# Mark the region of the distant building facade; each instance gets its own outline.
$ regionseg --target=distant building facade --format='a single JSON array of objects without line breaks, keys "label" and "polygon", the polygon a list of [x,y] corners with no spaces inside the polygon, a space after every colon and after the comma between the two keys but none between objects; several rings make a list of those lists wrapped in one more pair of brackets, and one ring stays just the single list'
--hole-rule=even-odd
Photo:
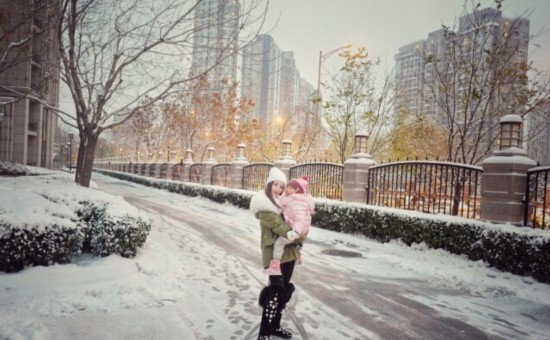
[{"label": "distant building facade", "polygon": [[17,162],[22,164],[49,168],[53,167],[53,158],[55,150],[54,139],[57,122],[57,117],[53,112],[59,107],[59,62],[57,56],[56,30],[52,28],[59,10],[57,1],[49,0],[22,0],[18,1],[0,0],[0,12],[4,21],[0,27],[0,55],[4,55],[10,43],[26,42],[19,47],[9,51],[6,59],[2,60],[0,68],[0,145],[0,160]]},{"label": "distant building facade", "polygon": [[418,41],[399,48],[399,52],[395,56],[395,72],[396,90],[398,95],[399,101],[396,107],[397,110],[407,110],[413,115],[417,115],[423,112],[423,98],[421,94],[424,92],[424,81],[423,77],[426,52],[426,41]]},{"label": "distant building facade", "polygon": [[282,52],[270,35],[264,34],[258,36],[244,48],[243,53],[241,85],[241,97],[248,98],[254,101],[253,117],[257,119],[261,126],[265,127],[281,120],[280,113],[280,104]]},{"label": "distant building facade", "polygon": [[290,134],[295,133],[302,125],[307,123],[308,112],[312,111],[311,102],[313,87],[306,80],[301,77],[294,58],[294,53],[290,51],[282,51],[271,36],[266,33],[258,36],[244,48],[243,52],[241,80],[241,97],[252,99],[255,103],[253,115],[263,127],[280,124],[290,120],[288,130]]},{"label": "distant building facade", "polygon": [[195,30],[193,38],[193,47],[191,77],[206,73],[209,86],[215,88],[221,85],[221,81],[225,79],[231,83],[237,81],[238,69],[238,39],[235,38],[238,36],[240,21],[240,5],[238,0],[204,0],[198,4],[194,11],[194,20]]},{"label": "distant building facade", "polygon": [[529,141],[527,149],[529,157],[538,162],[542,166],[550,166],[550,104],[547,104],[540,108],[539,111],[529,115],[527,120],[528,124],[527,132]]},{"label": "distant building facade", "polygon": [[[492,57],[492,47],[506,44],[509,50],[497,52],[508,54],[507,64],[517,65],[516,69],[520,70],[520,65],[528,63],[529,20],[521,18],[505,18],[501,11],[493,8],[486,8],[459,18],[458,28],[455,32],[439,29],[428,34],[428,38],[401,47],[395,57],[395,82],[397,94],[396,116],[404,113],[414,115],[424,114],[443,126],[447,126],[449,122],[438,102],[454,99],[454,108],[451,103],[451,110],[458,112],[463,110],[460,98],[470,95],[476,95],[476,91],[485,91],[479,88],[473,89],[467,77],[470,71],[462,71],[461,67],[468,64],[468,60],[460,60],[451,54],[461,50],[471,52],[462,54],[460,58],[472,57],[471,65],[476,65],[483,56]],[[484,124],[478,128],[484,130],[482,143],[490,143],[498,133],[497,129],[490,128],[498,125],[499,118],[506,114],[522,114],[523,108],[513,103],[514,95],[503,95],[504,91],[509,94],[520,94],[526,87],[518,81],[501,86],[499,95],[480,95],[480,101],[473,101],[468,109],[472,114],[473,120],[482,120],[481,116],[475,117],[484,113],[477,107],[498,107],[499,116],[483,118]],[[488,68],[479,73],[482,78],[490,79],[496,68]],[[441,83],[442,79],[452,82],[452,95],[445,93],[447,84]],[[461,115],[457,114],[455,123],[460,125]],[[450,41],[459,42],[451,46]]]}]

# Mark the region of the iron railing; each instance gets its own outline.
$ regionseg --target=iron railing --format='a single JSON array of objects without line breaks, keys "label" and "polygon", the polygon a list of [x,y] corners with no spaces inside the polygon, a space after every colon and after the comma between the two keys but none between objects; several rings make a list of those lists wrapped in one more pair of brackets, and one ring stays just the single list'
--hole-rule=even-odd
[{"label": "iron railing", "polygon": [[167,178],[167,173],[168,165],[167,163],[163,163],[160,165],[159,172],[159,178],[163,179]]},{"label": "iron railing", "polygon": [[295,178],[301,178],[305,176],[308,178],[308,186],[307,190],[313,197],[322,198],[327,198],[337,200],[342,200],[343,186],[343,177],[344,165],[333,163],[308,163],[291,167],[289,173],[289,180]]},{"label": "iron railing", "polygon": [[155,177],[156,168],[157,164],[154,163],[149,165],[149,172],[148,176],[151,177]]},{"label": "iron railing", "polygon": [[[479,220],[481,196],[481,180],[483,171],[481,167],[448,162],[428,161],[405,161],[373,166],[369,168],[366,191],[366,204],[422,211],[427,213],[456,215]],[[531,168],[527,173],[525,195],[524,225],[537,228],[550,229],[550,166]],[[307,163],[290,167],[289,178],[296,178],[307,176],[309,183],[308,190],[311,196],[342,200],[344,165],[332,163]],[[242,190],[259,190],[263,189],[270,170],[274,165],[270,163],[253,163],[242,168]],[[143,175],[154,176],[155,164],[149,164],[151,170],[147,171],[148,163],[137,163],[121,164],[108,162],[104,167],[115,170]],[[230,186],[230,164],[222,163],[212,167],[211,183],[217,185]],[[189,167],[189,182],[201,183],[202,163],[196,163]],[[184,180],[183,176],[185,164],[179,163],[172,166],[172,180]],[[160,176],[167,176],[168,163],[160,165]]]},{"label": "iron railing", "polygon": [[183,166],[183,164],[176,164],[173,166],[172,173],[172,179],[175,180],[182,180]]},{"label": "iron railing", "polygon": [[471,218],[479,218],[480,208],[481,180],[483,171],[481,167],[447,162],[429,161],[404,161],[370,167],[368,175],[367,192],[367,204],[413,210],[436,214],[456,215]]},{"label": "iron railing", "polygon": [[527,173],[527,178],[525,198],[524,227],[529,225],[536,228],[550,229],[550,181],[549,183],[550,166],[531,168]]},{"label": "iron railing", "polygon": [[192,165],[191,165],[189,169],[189,181],[192,182],[197,183],[201,183],[202,169],[202,163],[196,163]]},{"label": "iron railing", "polygon": [[270,163],[255,163],[243,167],[242,188],[246,190],[251,190],[256,191],[260,190],[264,188],[269,174],[270,169],[274,166]]},{"label": "iron railing", "polygon": [[231,185],[230,181],[231,165],[230,163],[219,163],[221,164],[214,165],[211,170],[211,181],[212,185],[224,186],[225,187],[230,187]]}]

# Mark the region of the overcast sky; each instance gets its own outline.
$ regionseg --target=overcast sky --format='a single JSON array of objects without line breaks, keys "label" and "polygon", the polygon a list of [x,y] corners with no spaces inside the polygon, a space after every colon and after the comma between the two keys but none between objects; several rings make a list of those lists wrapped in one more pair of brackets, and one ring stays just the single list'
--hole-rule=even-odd
[{"label": "overcast sky", "polygon": [[[272,27],[271,34],[280,48],[285,51],[294,51],[294,56],[302,77],[315,86],[317,81],[319,52],[326,53],[336,48],[350,44],[366,47],[371,57],[380,57],[388,69],[393,68],[395,55],[400,46],[419,40],[426,39],[429,32],[439,29],[442,24],[453,27],[456,19],[463,13],[464,0],[270,0],[268,27]],[[550,0],[504,0],[502,10],[505,17],[512,17],[529,14],[531,35],[550,28]],[[543,47],[535,51],[530,50],[529,57],[540,68],[548,69],[550,64],[550,32],[546,32],[535,41]],[[335,53],[323,63],[323,69],[331,70],[338,61],[339,57]],[[489,7],[495,0],[481,0],[482,7]]]},{"label": "overcast sky", "polygon": [[[326,53],[339,47],[351,44],[357,47],[364,45],[372,58],[380,58],[389,72],[394,66],[394,56],[401,46],[420,40],[426,39],[429,32],[439,29],[442,24],[453,26],[457,18],[463,14],[464,0],[270,0],[265,33],[271,34],[282,51],[293,51],[297,66],[302,76],[315,87],[317,83],[319,54],[321,50]],[[531,22],[530,33],[538,36],[534,42],[541,46],[535,50],[530,49],[529,57],[539,69],[550,69],[550,0],[503,0],[503,12],[505,17],[513,17],[519,15],[528,15]],[[334,70],[339,61],[336,53],[323,62],[323,73]],[[60,100],[62,109],[74,112],[74,105],[64,88]],[[489,7],[495,0],[480,0],[483,7]]]}]

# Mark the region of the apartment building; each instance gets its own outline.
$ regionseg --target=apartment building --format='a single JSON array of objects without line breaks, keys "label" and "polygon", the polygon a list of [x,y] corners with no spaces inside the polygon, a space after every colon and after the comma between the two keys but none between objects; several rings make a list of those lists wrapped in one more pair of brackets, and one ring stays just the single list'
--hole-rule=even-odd
[{"label": "apartment building", "polygon": [[57,125],[57,117],[53,112],[58,108],[59,98],[59,65],[57,54],[56,31],[53,26],[57,21],[58,5],[56,1],[44,0],[22,0],[16,1],[0,0],[0,11],[3,23],[0,27],[0,55],[5,56],[0,62],[0,160],[18,162],[22,164],[49,168],[53,165],[55,129]]},{"label": "apartment building", "polygon": [[238,36],[240,21],[240,5],[238,0],[206,0],[199,3],[194,11],[194,19],[195,31],[193,37],[193,47],[191,77],[206,73],[209,86],[214,90],[221,85],[221,81],[225,79],[230,82],[237,82],[238,68],[238,39],[235,38]]},{"label": "apartment building", "polygon": [[533,114],[530,114],[527,120],[527,127],[528,145],[527,150],[529,157],[538,162],[542,166],[550,166],[550,103],[540,107],[538,111]]},{"label": "apartment building", "polygon": [[250,43],[244,47],[243,53],[241,87],[241,97],[253,99],[255,103],[253,115],[263,127],[282,121],[280,108],[281,75],[282,65],[282,52],[270,35],[264,34],[258,36]]},{"label": "apartment building", "polygon": [[[402,46],[395,56],[395,78],[398,100],[395,114],[406,112],[416,116],[420,114],[430,117],[445,128],[451,122],[459,126],[477,121],[482,122],[479,127],[482,138],[479,142],[490,147],[498,133],[496,127],[501,116],[514,113],[522,115],[524,108],[516,99],[525,89],[525,82],[506,78],[505,69],[510,69],[509,74],[514,72],[520,79],[522,66],[528,63],[529,20],[522,18],[508,18],[503,16],[501,11],[493,8],[485,8],[460,17],[457,29],[442,28],[429,33],[427,39]],[[500,86],[491,85],[493,79],[502,79]],[[490,117],[484,116],[488,112],[494,112]],[[468,118],[468,122],[460,120]],[[497,76],[497,72],[504,73]]]}]

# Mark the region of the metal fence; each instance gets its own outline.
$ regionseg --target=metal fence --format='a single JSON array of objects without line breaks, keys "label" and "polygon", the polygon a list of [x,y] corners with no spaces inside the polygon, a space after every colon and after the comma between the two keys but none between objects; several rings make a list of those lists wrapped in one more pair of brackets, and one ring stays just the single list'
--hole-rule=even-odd
[{"label": "metal fence", "polygon": [[[432,161],[403,161],[369,167],[366,197],[366,204],[421,211],[428,213],[454,215],[475,219],[479,219],[481,196],[481,180],[483,171],[481,167],[456,163]],[[313,197],[343,200],[344,165],[335,163],[308,163],[291,166],[288,178],[308,177],[308,191]],[[550,166],[533,168],[528,171],[525,199],[524,225],[537,228],[550,229]],[[263,189],[270,170],[274,165],[270,163],[255,163],[242,167],[242,189],[255,191]],[[154,176],[156,167],[160,167],[160,178],[167,178],[169,164],[136,163],[120,164],[108,162],[108,169],[144,175]],[[172,179],[201,183],[203,164],[197,163],[190,165],[188,178],[183,177],[185,165],[179,163],[172,166]],[[211,184],[230,187],[231,163],[223,163],[212,166]]]},{"label": "metal fence", "polygon": [[344,165],[333,163],[307,163],[305,164],[297,165],[290,168],[289,175],[289,180],[295,178],[299,178],[307,176],[308,180],[308,191],[313,197],[334,199],[335,200],[342,200],[343,186],[343,177]]},{"label": "metal fence", "polygon": [[550,184],[549,182],[550,166],[546,166],[544,167],[538,167],[530,169],[527,173],[527,178],[525,200],[526,204],[524,216],[524,226],[530,225],[536,228],[550,229]]},{"label": "metal fence", "polygon": [[172,169],[172,179],[175,180],[182,180],[183,171],[184,167],[183,164],[175,164]]},{"label": "metal fence", "polygon": [[189,171],[189,181],[191,182],[198,183],[202,182],[201,181],[202,163],[196,163],[192,165],[191,164]]},{"label": "metal fence", "polygon": [[268,163],[255,163],[243,167],[242,188],[246,190],[251,190],[256,191],[260,190],[264,188],[266,183],[265,182],[268,177],[270,169],[275,165]]},{"label": "metal fence", "polygon": [[229,163],[219,163],[221,164],[214,165],[211,170],[211,181],[212,185],[216,185],[221,186],[230,187],[230,182],[231,164]]},{"label": "metal fence", "polygon": [[167,178],[167,173],[168,165],[167,163],[163,163],[160,165],[159,174],[159,178],[163,179]]},{"label": "metal fence", "polygon": [[153,163],[149,165],[149,172],[148,176],[151,177],[155,177],[155,175],[157,164]]},{"label": "metal fence", "polygon": [[370,167],[368,176],[367,193],[367,204],[422,211],[427,213],[455,215],[471,218],[479,218],[480,208],[481,180],[483,171],[481,167],[469,165],[462,165],[448,162],[426,161],[404,161]]}]

